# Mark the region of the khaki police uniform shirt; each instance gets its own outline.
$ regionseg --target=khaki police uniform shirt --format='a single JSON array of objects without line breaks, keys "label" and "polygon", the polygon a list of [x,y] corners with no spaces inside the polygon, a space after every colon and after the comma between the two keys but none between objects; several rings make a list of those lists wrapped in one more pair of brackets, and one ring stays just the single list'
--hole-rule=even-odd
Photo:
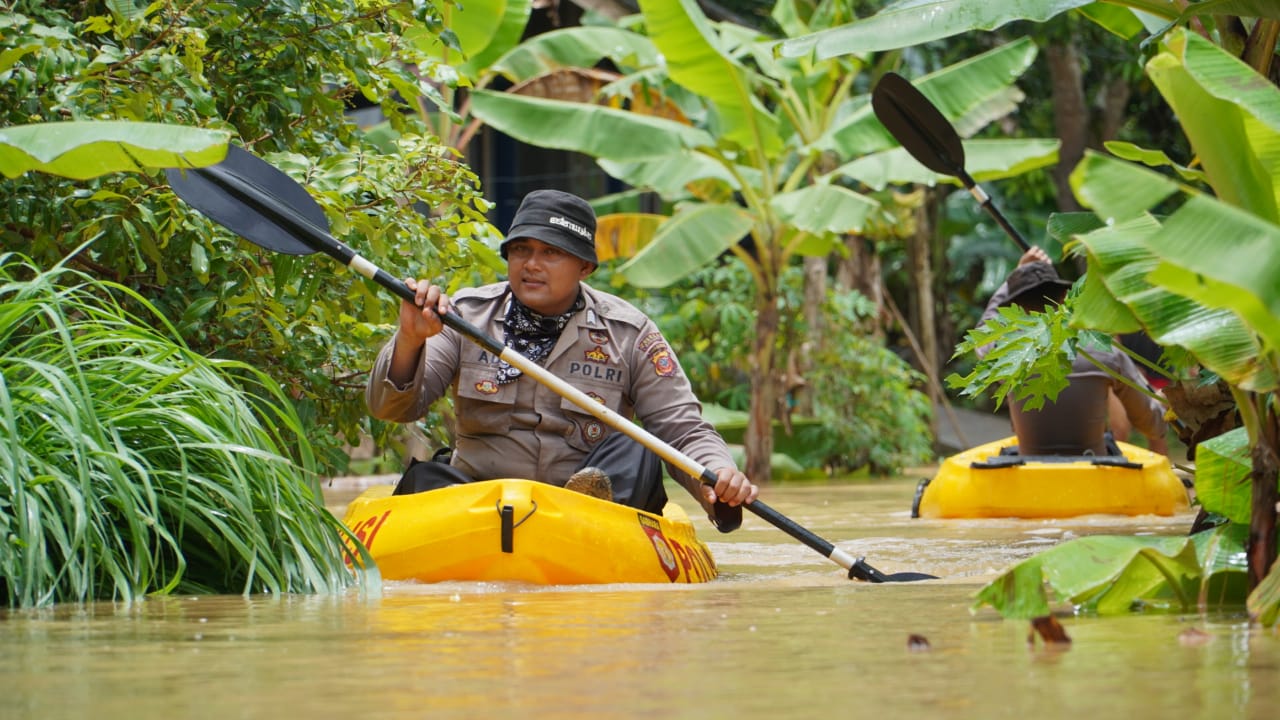
[{"label": "khaki police uniform shirt", "polygon": [[[507,384],[496,384],[499,358],[447,326],[440,334],[429,338],[412,382],[400,388],[387,377],[395,338],[382,348],[373,368],[366,394],[371,414],[386,421],[411,422],[421,419],[433,402],[452,389],[457,424],[452,464],[476,479],[530,478],[562,486],[594,446],[615,430],[526,374]],[[712,471],[735,465],[722,438],[701,416],[701,406],[668,343],[651,320],[627,301],[583,285],[585,308],[571,318],[542,367],[623,416],[638,419],[646,430]],[[450,298],[455,312],[486,334],[500,340],[505,334],[503,324],[511,295],[506,281],[460,292]],[[668,473],[682,482],[706,509],[697,480],[668,465]]]}]

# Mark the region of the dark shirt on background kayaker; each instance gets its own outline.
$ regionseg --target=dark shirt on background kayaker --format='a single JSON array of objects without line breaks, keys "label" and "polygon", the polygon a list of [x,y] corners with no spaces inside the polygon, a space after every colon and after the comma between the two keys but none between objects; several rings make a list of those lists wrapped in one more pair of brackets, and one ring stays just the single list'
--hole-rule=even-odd
[{"label": "dark shirt on background kayaker", "polygon": [[[508,280],[448,296],[426,280],[405,280],[416,293],[416,305],[403,300],[397,333],[379,352],[367,389],[367,405],[375,418],[414,423],[446,392],[452,393],[457,422],[451,465],[467,479],[530,478],[560,486],[607,446],[642,452],[660,476],[660,464],[650,451],[442,323],[436,313],[454,313],[626,418],[637,418],[649,432],[710,470],[719,479],[713,489],[671,466],[667,469],[696,497],[723,531],[741,522],[740,504],[754,500],[759,490],[737,468],[723,439],[701,415],[701,407],[671,348],[652,320],[626,301],[581,282],[596,268],[594,211],[587,202],[566,192],[543,190],[526,195],[499,250],[508,264]],[[614,500],[657,513],[665,499],[658,476],[656,493],[619,486],[614,476]]]},{"label": "dark shirt on background kayaker", "polygon": [[[1150,450],[1167,454],[1166,427],[1162,405],[1137,388],[1150,389],[1145,376],[1130,357],[1118,348],[1086,348],[1093,360],[1079,352],[1074,359],[1068,382],[1055,401],[1047,401],[1040,410],[1026,410],[1024,402],[1009,398],[1010,415],[1021,455],[1053,455],[1106,454],[1109,394],[1114,394],[1123,408],[1129,423],[1146,437]],[[1020,258],[1018,266],[990,299],[980,323],[984,323],[996,315],[1000,307],[1015,304],[1028,311],[1041,311],[1050,303],[1061,303],[1072,284],[1059,276],[1042,249],[1033,246]],[[1095,360],[1117,374],[1123,381],[1112,376],[1095,364]],[[990,345],[977,349],[980,358],[990,351]]]}]

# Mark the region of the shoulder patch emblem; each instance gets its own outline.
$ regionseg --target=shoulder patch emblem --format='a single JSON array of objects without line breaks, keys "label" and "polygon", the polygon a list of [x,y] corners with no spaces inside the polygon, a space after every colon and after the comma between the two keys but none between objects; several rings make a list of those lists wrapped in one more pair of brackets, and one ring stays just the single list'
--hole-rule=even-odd
[{"label": "shoulder patch emblem", "polygon": [[610,356],[604,352],[602,347],[597,346],[590,350],[584,352],[584,357],[588,360],[597,363],[608,363],[610,359]]},{"label": "shoulder patch emblem", "polygon": [[649,360],[653,365],[656,375],[664,377],[671,377],[675,375],[677,369],[675,361],[666,345],[661,344],[653,347],[649,354]]},{"label": "shoulder patch emblem", "polygon": [[499,387],[495,381],[488,379],[476,383],[474,387],[476,391],[482,394],[489,395],[495,394],[499,391]]}]

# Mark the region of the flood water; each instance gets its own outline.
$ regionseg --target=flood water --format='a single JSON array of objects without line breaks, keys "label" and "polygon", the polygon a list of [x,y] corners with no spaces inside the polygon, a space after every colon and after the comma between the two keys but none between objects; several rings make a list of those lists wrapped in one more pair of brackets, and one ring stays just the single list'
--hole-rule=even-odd
[{"label": "flood water", "polygon": [[[62,606],[40,611],[0,613],[0,718],[327,718],[331,717],[536,718],[1090,718],[1274,718],[1280,703],[1280,636],[1231,614],[1060,618],[1073,641],[1068,647],[1029,643],[1028,623],[1003,620],[988,608],[971,613],[972,596],[981,585],[1012,563],[1069,538],[1089,534],[1185,534],[1193,516],[1069,520],[912,520],[908,514],[917,476],[882,481],[767,487],[762,497],[775,509],[884,572],[917,571],[940,576],[927,582],[875,585],[847,580],[841,568],[749,514],[741,531],[725,536],[696,519],[723,573],[711,584],[547,588],[480,583],[386,583],[380,597],[167,597],[129,605]],[[335,483],[327,499],[338,514],[358,487]],[[927,639],[927,650],[908,647],[912,634]]]}]

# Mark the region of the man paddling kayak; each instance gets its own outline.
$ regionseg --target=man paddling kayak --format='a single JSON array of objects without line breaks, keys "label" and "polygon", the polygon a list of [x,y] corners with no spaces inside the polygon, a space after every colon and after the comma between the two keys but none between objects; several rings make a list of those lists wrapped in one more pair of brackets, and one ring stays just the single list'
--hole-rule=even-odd
[{"label": "man paddling kayak", "polygon": [[741,504],[755,500],[759,490],[736,467],[722,437],[701,417],[701,407],[671,348],[652,320],[626,301],[583,283],[597,266],[594,211],[585,200],[563,191],[539,190],[524,197],[500,250],[508,265],[508,280],[449,295],[425,280],[405,279],[416,295],[415,302],[402,301],[397,333],[382,349],[373,367],[365,399],[374,417],[399,422],[417,422],[436,399],[451,391],[458,422],[451,459],[413,464],[398,484],[396,493],[419,492],[471,480],[526,477],[585,491],[658,514],[666,502],[658,456],[440,322],[440,314],[455,313],[624,417],[638,419],[649,432],[711,470],[718,480],[712,488],[670,466],[669,471],[698,499],[719,529],[728,532],[741,524]]},{"label": "man paddling kayak", "polygon": [[[1123,351],[1113,348],[1087,348],[1088,358],[1082,351],[1075,356],[1068,382],[1055,401],[1048,401],[1038,410],[1026,410],[1024,402],[1009,398],[1010,415],[1021,455],[1109,455],[1106,439],[1109,398],[1112,393],[1123,408],[1129,422],[1145,436],[1152,451],[1167,455],[1166,426],[1162,405],[1142,391],[1151,391],[1145,376]],[[1028,312],[1042,312],[1051,304],[1062,303],[1072,283],[1060,277],[1042,249],[1033,246],[1022,255],[1017,266],[989,301],[980,324],[994,317],[1002,306],[1016,305]],[[984,356],[991,346],[978,348],[979,357]],[[1106,367],[1111,373],[1099,367],[1094,360]]]}]

